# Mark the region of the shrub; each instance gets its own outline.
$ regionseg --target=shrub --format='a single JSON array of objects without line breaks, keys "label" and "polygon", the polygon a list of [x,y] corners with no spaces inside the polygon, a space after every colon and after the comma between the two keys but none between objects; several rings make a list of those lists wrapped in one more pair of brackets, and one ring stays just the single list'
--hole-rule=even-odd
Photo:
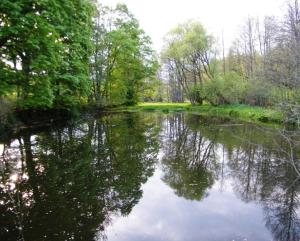
[{"label": "shrub", "polygon": [[266,82],[258,81],[254,81],[247,84],[245,98],[245,104],[260,106],[264,107],[269,106],[273,103],[272,98],[273,100],[272,90],[273,92],[273,86],[270,84]]},{"label": "shrub", "polygon": [[213,105],[230,104],[237,104],[242,103],[243,99],[243,97],[245,94],[246,85],[239,75],[233,72],[226,74],[223,76],[219,76],[206,83],[205,88],[205,98],[209,103]]},{"label": "shrub", "polygon": [[202,104],[205,99],[205,91],[204,87],[197,85],[199,86],[195,86],[191,88],[189,92],[189,96],[188,96],[192,103],[193,104]]}]

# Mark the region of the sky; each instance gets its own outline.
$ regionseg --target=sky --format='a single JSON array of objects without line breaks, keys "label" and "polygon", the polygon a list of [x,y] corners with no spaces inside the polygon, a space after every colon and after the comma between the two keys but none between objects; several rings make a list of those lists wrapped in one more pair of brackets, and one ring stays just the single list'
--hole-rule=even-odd
[{"label": "sky", "polygon": [[229,48],[232,42],[237,35],[242,24],[248,16],[257,17],[261,18],[266,15],[274,15],[278,16],[282,15],[286,0],[97,0],[103,4],[113,6],[118,3],[125,3],[139,21],[141,26],[152,39],[154,49],[159,53],[163,45],[163,39],[164,35],[178,24],[191,19],[199,20],[205,27],[209,33],[214,35],[220,41],[223,31],[225,45],[225,49]]}]

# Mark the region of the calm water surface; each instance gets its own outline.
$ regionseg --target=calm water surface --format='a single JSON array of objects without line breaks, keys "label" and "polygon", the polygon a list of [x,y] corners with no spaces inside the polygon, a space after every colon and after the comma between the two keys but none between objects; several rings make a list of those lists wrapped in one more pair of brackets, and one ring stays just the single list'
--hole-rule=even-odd
[{"label": "calm water surface", "polygon": [[295,160],[299,160],[300,148],[296,138],[287,141],[278,130],[253,125],[234,123],[187,114],[124,113],[83,118],[79,120],[36,130],[26,130],[12,137],[0,138],[0,241],[56,241],[71,240],[145,241],[234,241],[300,241],[300,181],[291,161],[291,153]]}]

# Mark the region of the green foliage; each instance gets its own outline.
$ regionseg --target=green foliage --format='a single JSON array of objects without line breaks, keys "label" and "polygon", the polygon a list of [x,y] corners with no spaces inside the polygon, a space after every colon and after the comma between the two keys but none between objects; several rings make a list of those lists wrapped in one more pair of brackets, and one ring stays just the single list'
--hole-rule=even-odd
[{"label": "green foliage", "polygon": [[[213,78],[215,74],[214,61],[215,57],[214,38],[208,34],[202,24],[197,21],[189,21],[179,25],[168,33],[165,38],[165,46],[161,55],[166,69],[168,69],[170,78],[172,78],[171,82],[178,83],[183,89],[185,96],[190,100],[192,104],[202,104],[203,100],[204,100],[203,87],[206,82]],[[171,88],[179,88],[176,86],[171,86]]]},{"label": "green foliage", "polygon": [[266,106],[270,106],[275,100],[273,102],[272,97],[272,90],[274,87],[269,83],[260,81],[256,81],[247,84],[247,89],[245,97],[245,102],[251,105]]},{"label": "green foliage", "polygon": [[163,85],[161,81],[160,82],[157,78],[153,78],[155,79],[149,81],[145,81],[144,84],[141,95],[143,101],[147,102],[148,101],[157,101],[162,102],[163,100]]},{"label": "green foliage", "polygon": [[201,50],[203,51],[208,50],[212,47],[214,40],[212,36],[208,34],[202,24],[197,21],[190,20],[182,24],[180,24],[169,32],[165,39],[167,45],[163,53],[163,57],[171,57],[179,59],[191,56],[191,55],[195,54],[195,50]]},{"label": "green foliage", "polygon": [[246,88],[246,82],[237,74],[233,72],[229,73],[226,73],[226,74],[222,76],[218,76],[214,78],[210,81],[206,83],[205,88],[205,98],[210,104],[214,105],[231,104],[235,104],[242,103],[245,94]]},{"label": "green foliage", "polygon": [[100,5],[98,14],[95,18],[94,25],[94,34],[93,39],[95,47],[91,63],[91,74],[93,87],[93,94],[90,99],[100,105],[116,105],[123,104],[132,105],[137,103],[141,96],[140,96],[144,89],[149,87],[150,83],[154,80],[158,65],[154,52],[151,48],[151,43],[150,39],[139,26],[138,22],[129,11],[125,5],[119,4],[115,8],[101,7]]},{"label": "green foliage", "polygon": [[268,108],[264,108],[255,106],[251,106],[242,104],[238,104],[230,105],[231,104],[224,105],[214,106],[206,104],[202,105],[192,105],[188,103],[142,103],[134,107],[128,107],[124,109],[127,111],[149,111],[147,110],[155,111],[172,112],[183,111],[191,113],[198,113],[202,115],[213,117],[227,117],[241,120],[251,122],[255,122],[260,123],[262,119],[266,120],[267,117],[267,123],[282,123],[284,119],[283,113],[281,111]]},{"label": "green foliage", "polygon": [[10,95],[15,94],[19,108],[35,108],[42,109],[55,107],[64,108],[75,104],[78,99],[82,96],[86,96],[89,92],[88,69],[88,62],[90,54],[91,44],[90,40],[91,32],[91,19],[93,8],[89,0],[58,1],[58,0],[27,1],[19,0],[15,1],[7,0],[0,1],[0,66],[1,96]]},{"label": "green foliage", "polygon": [[206,94],[205,91],[204,86],[200,85],[194,85],[192,86],[191,86],[188,94],[188,98],[194,101],[195,103],[202,104],[204,99],[205,99]]},{"label": "green foliage", "polygon": [[45,78],[32,77],[29,81],[28,87],[26,89],[26,99],[18,99],[17,105],[21,107],[27,109],[34,108],[38,109],[51,108],[53,104],[54,94],[51,88],[51,84],[49,78],[45,77]]}]

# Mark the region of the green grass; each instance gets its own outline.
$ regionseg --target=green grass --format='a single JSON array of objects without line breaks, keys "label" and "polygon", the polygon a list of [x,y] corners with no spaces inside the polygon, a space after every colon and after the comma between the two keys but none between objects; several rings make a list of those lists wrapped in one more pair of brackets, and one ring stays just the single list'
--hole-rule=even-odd
[{"label": "green grass", "polygon": [[283,118],[283,114],[277,110],[251,106],[245,105],[231,105],[213,106],[208,104],[199,106],[193,106],[188,103],[141,103],[136,106],[123,108],[118,110],[133,111],[161,111],[165,113],[172,112],[184,112],[195,113],[209,116],[226,117],[250,122],[261,123],[273,123],[275,124],[282,123]]}]

